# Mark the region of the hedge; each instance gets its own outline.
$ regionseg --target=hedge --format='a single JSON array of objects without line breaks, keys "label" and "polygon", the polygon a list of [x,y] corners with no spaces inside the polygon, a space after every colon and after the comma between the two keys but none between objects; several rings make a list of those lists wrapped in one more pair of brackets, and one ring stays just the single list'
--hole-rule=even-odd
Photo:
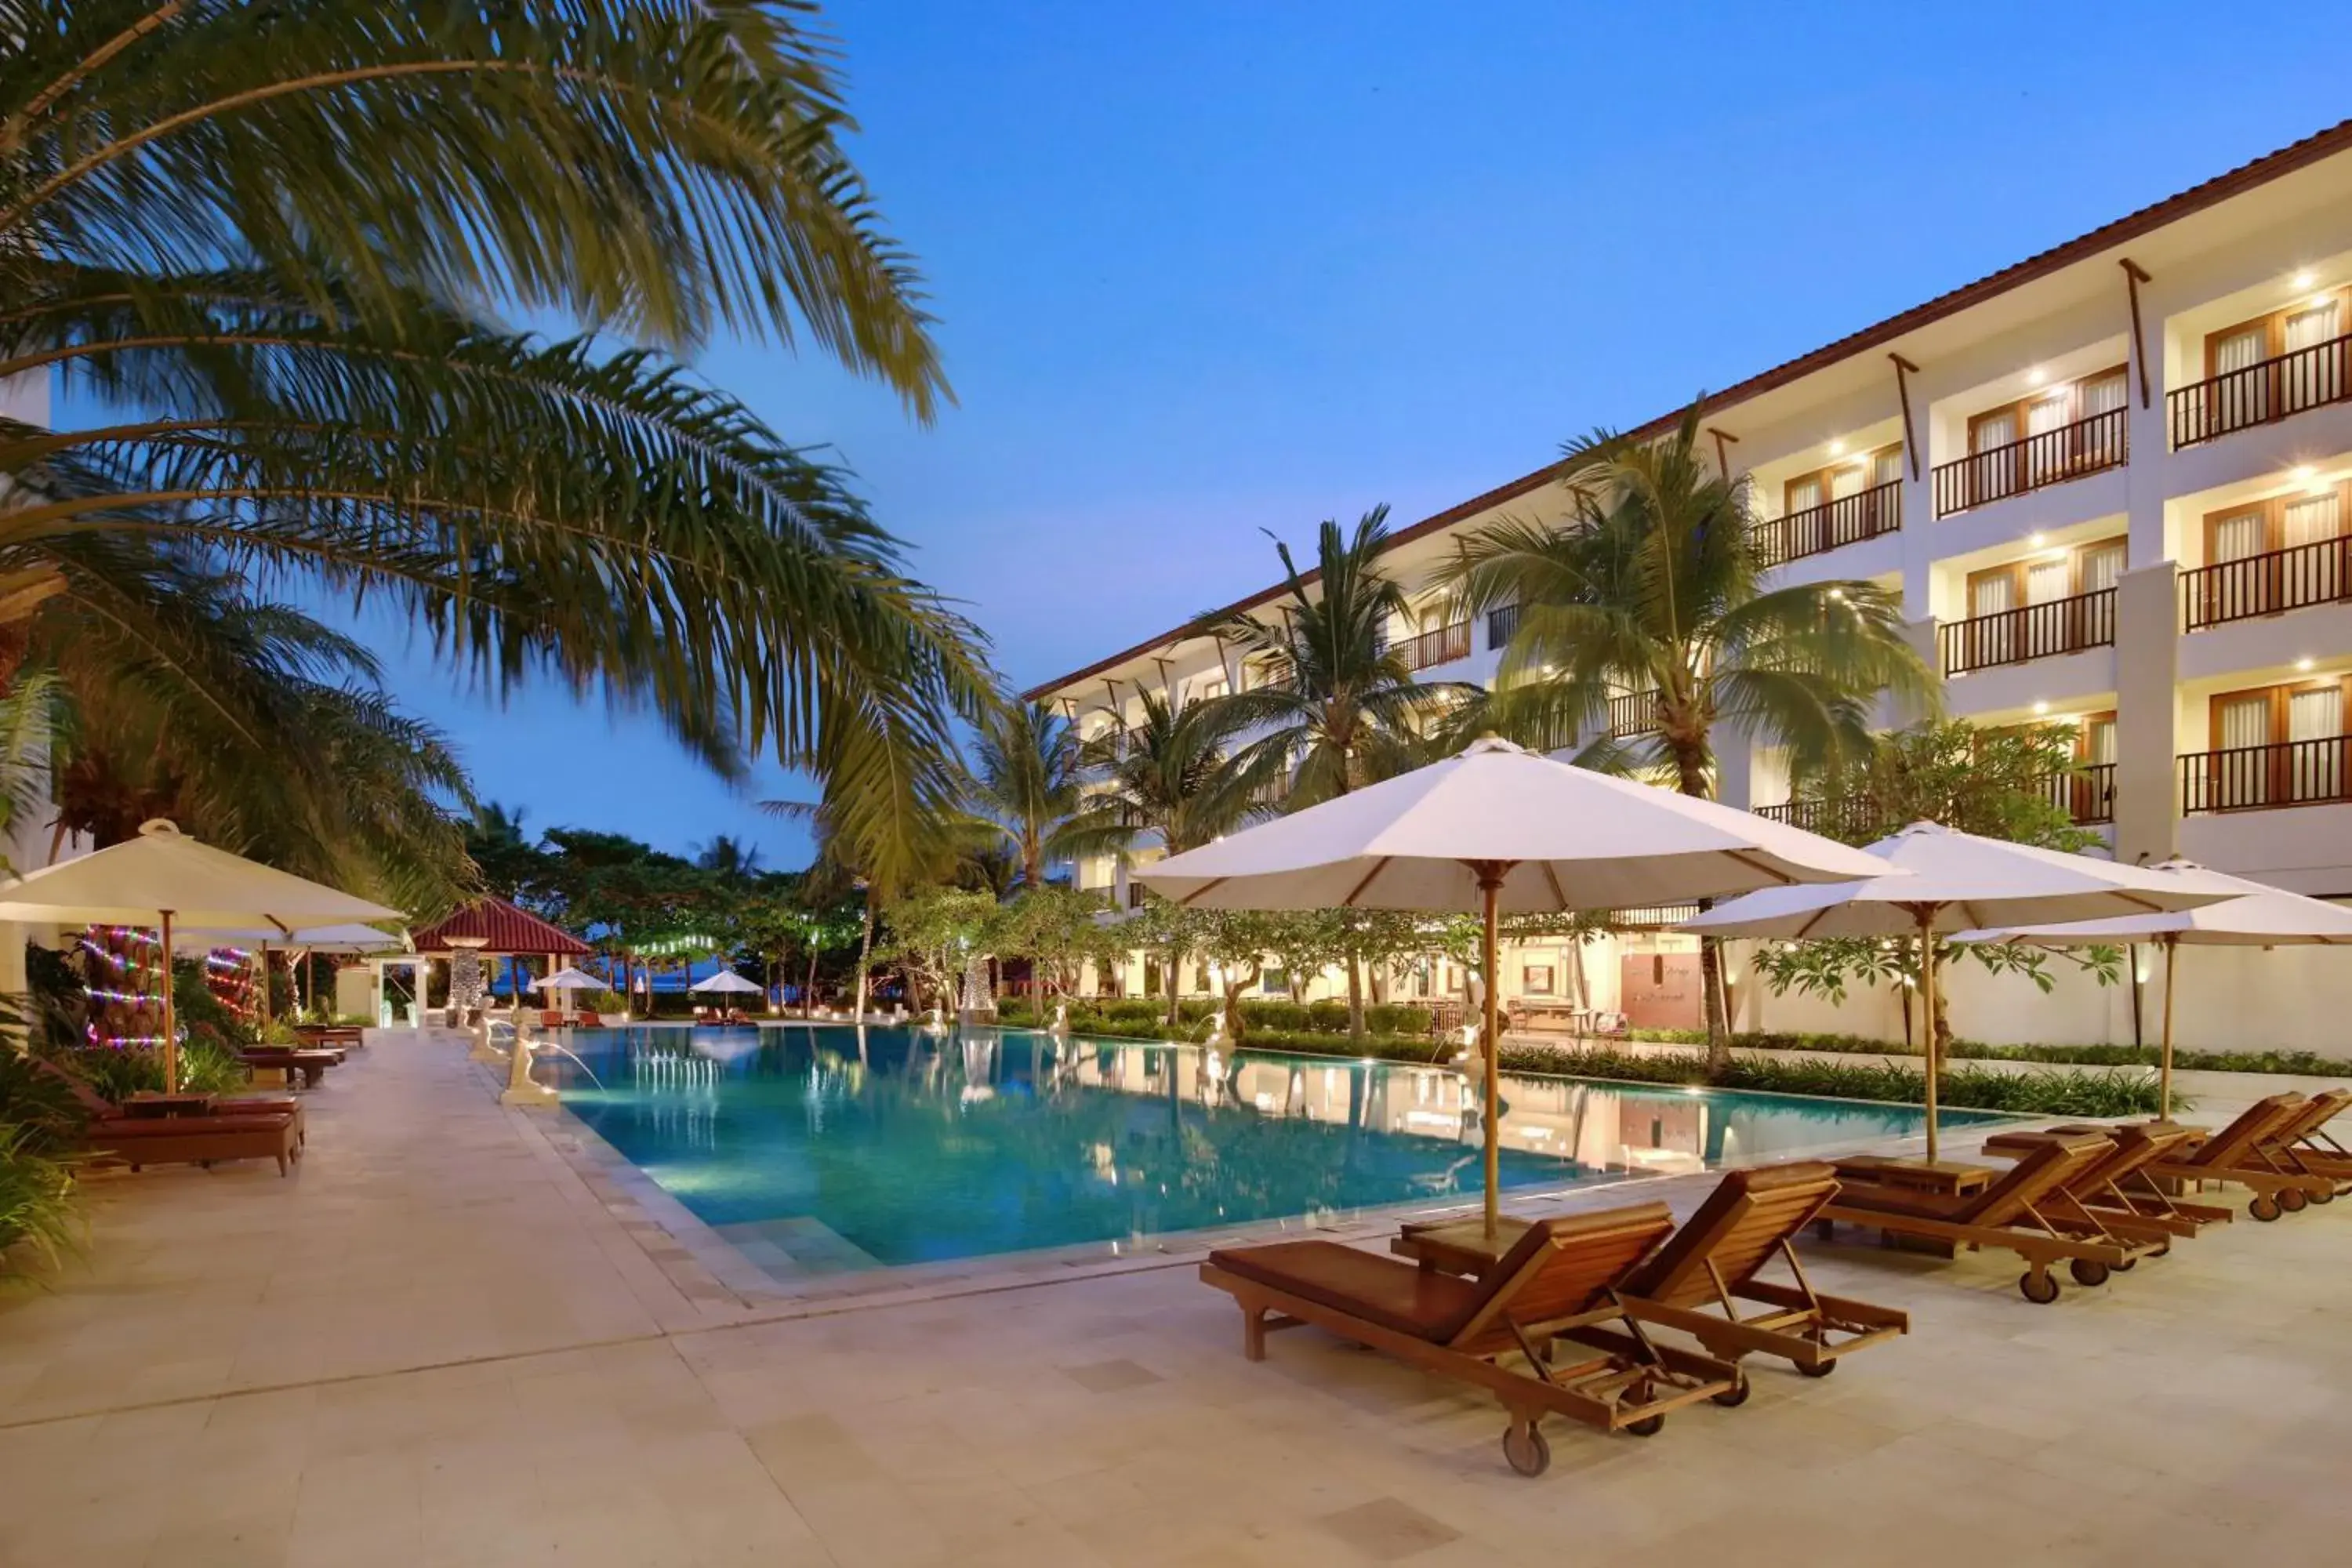
[{"label": "hedge", "polygon": [[[2000,1046],[1956,1039],[1948,1053],[1948,1059],[2000,1060],[2102,1067],[2158,1067],[2162,1056],[2159,1047],[2097,1045]],[[2307,1051],[2210,1051],[2175,1048],[2175,1068],[2326,1077],[2352,1077],[2352,1062]],[[1917,1047],[1853,1035],[1761,1031],[1735,1034],[1732,1044],[1739,1047],[1843,1054],[1919,1056]],[[1632,1038],[1651,1043],[1704,1045],[1704,1033],[1691,1030],[1636,1030]]]},{"label": "hedge", "polygon": [[[1345,1002],[1321,1001],[1301,1005],[1279,1000],[1245,999],[1240,1005],[1247,1040],[1265,1031],[1307,1034],[1344,1035],[1348,1027],[1348,1010]],[[1069,1003],[1069,1026],[1081,1032],[1111,1032],[1118,1026],[1140,1027],[1161,1025],[1167,1011],[1165,999],[1121,998]],[[1365,1008],[1366,1029],[1370,1034],[1428,1037],[1433,1022],[1428,1007],[1396,1004],[1368,1004]],[[1222,1004],[1213,999],[1189,998],[1180,1002],[1179,1016],[1193,1027],[1191,1037],[1204,1036],[1209,1020],[1222,1014]],[[1000,1020],[1019,1027],[1039,1021],[1034,1003],[1024,997],[999,1003]]]}]

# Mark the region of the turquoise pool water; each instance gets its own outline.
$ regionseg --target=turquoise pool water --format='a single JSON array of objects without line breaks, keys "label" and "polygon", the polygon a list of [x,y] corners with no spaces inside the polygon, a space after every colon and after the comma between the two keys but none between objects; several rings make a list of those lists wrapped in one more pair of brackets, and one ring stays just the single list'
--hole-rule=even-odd
[{"label": "turquoise pool water", "polygon": [[[1052,1037],[1033,1032],[986,1030],[936,1036],[915,1030],[816,1026],[768,1029],[622,1029],[568,1035],[598,1081],[561,1058],[542,1058],[541,1075],[561,1083],[567,1107],[696,1215],[772,1268],[815,1272],[960,1258],[1421,1200],[1459,1199],[1478,1192],[1480,1132],[1461,1079],[1448,1069],[1254,1052],[1212,1057],[1196,1047]],[[1559,1079],[1506,1077],[1500,1129],[1506,1186],[1552,1187],[1830,1150],[1921,1130],[1920,1113],[1906,1107],[1711,1090],[1654,1089]]]}]

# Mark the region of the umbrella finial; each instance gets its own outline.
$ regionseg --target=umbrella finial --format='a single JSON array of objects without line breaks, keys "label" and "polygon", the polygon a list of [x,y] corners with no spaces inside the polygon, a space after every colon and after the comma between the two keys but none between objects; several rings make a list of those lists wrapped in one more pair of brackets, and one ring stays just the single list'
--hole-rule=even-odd
[{"label": "umbrella finial", "polygon": [[137,831],[143,837],[184,837],[173,819],[155,817],[142,822]]}]

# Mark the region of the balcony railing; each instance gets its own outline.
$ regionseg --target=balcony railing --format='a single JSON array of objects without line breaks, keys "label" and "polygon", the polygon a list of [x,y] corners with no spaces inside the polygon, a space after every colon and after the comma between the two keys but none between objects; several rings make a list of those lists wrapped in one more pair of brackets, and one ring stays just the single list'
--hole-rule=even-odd
[{"label": "balcony railing", "polygon": [[1767,819],[1787,824],[1828,836],[1852,838],[1876,835],[1876,830],[1884,826],[1874,804],[1864,798],[1801,799],[1755,808],[1755,814]]},{"label": "balcony railing", "polygon": [[2339,537],[2208,565],[2184,573],[2181,578],[2185,630],[2193,631],[2305,606],[2352,598],[2352,537]]},{"label": "balcony railing", "polygon": [[1471,623],[1466,619],[1433,629],[1392,646],[1408,670],[1418,670],[1468,658],[1470,648]]},{"label": "balcony railing", "polygon": [[1520,620],[1521,610],[1518,605],[1509,605],[1492,610],[1487,615],[1487,644],[1490,648],[1498,649],[1507,646],[1516,633]]},{"label": "balcony railing", "polygon": [[2116,763],[2084,763],[2077,772],[2052,775],[2043,781],[2045,798],[2066,813],[2076,825],[2090,826],[2112,823]]},{"label": "balcony railing", "polygon": [[2110,588],[1946,624],[1938,631],[1945,674],[1954,675],[2112,644],[2115,640],[2116,590]]},{"label": "balcony railing", "polygon": [[2121,406],[1937,466],[1933,472],[1936,514],[1940,517],[2122,465],[2127,460],[2127,408]]},{"label": "balcony railing", "polygon": [[2347,784],[2352,784],[2352,737],[2340,736],[2213,751],[2179,756],[2182,812],[2187,815],[2283,807],[2352,799]]},{"label": "balcony railing", "polygon": [[1658,707],[1661,692],[1654,691],[1629,693],[1610,699],[1608,706],[1609,734],[1614,739],[1623,740],[1656,731],[1660,727]]},{"label": "balcony railing", "polygon": [[2200,443],[2235,431],[2274,421],[2303,410],[2347,400],[2352,391],[2352,333],[2230,371],[2168,394],[2170,437],[2176,449]]},{"label": "balcony railing", "polygon": [[1824,552],[1854,542],[1895,531],[1900,529],[1900,480],[1890,481],[1756,525],[1751,533],[1767,566]]}]

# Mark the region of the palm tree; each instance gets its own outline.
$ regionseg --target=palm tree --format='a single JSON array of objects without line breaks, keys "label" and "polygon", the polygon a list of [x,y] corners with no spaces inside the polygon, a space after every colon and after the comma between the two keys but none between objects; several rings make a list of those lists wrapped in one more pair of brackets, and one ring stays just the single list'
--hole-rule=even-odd
[{"label": "palm tree", "polygon": [[711,873],[723,880],[748,881],[761,875],[761,854],[756,845],[748,845],[721,833],[706,844],[695,846],[694,863],[698,869]]},{"label": "palm tree", "polygon": [[[529,0],[482,8],[445,0],[76,0],[0,26],[0,379],[58,376],[89,422],[56,431],[0,418],[0,691],[16,678],[39,606],[79,591],[71,552],[89,538],[178,542],[247,575],[404,611],[448,662],[500,694],[536,679],[656,711],[685,745],[732,774],[749,749],[848,784],[842,815],[866,825],[936,807],[959,790],[950,725],[983,701],[989,679],[970,625],[901,568],[900,552],[844,481],[727,397],[693,382],[677,360],[719,330],[819,350],[891,387],[920,419],[948,397],[913,272],[840,145],[846,121],[833,47],[794,9],[629,0]],[[503,310],[578,324],[583,336],[549,342],[501,324]]]},{"label": "palm tree", "polygon": [[[1695,408],[1670,437],[1648,443],[1603,435],[1570,443],[1560,472],[1571,515],[1558,527],[1506,520],[1469,535],[1439,577],[1468,614],[1516,603],[1520,619],[1500,664],[1493,721],[1525,742],[1550,749],[1584,742],[1580,763],[1657,775],[1685,795],[1708,798],[1715,792],[1717,725],[1786,749],[1800,776],[1865,754],[1880,696],[1926,710],[1938,702],[1934,678],[1906,635],[1898,595],[1864,581],[1767,586],[1763,559],[1752,538],[1749,486],[1720,476],[1700,453]],[[1703,942],[1702,967],[1711,1056],[1720,1063],[1728,1053],[1716,944]]]},{"label": "palm tree", "polygon": [[[1173,703],[1146,692],[1142,699],[1142,721],[1130,730],[1110,731],[1082,747],[1082,763],[1100,780],[1088,785],[1081,809],[1063,831],[1062,842],[1072,856],[1114,854],[1127,863],[1139,851],[1154,846],[1169,856],[1199,847],[1268,811],[1255,799],[1266,782],[1279,777],[1280,757],[1266,752],[1247,760],[1229,751],[1246,717],[1223,700]],[[1181,988],[1177,955],[1171,954],[1167,983],[1170,1024],[1176,1023]]]},{"label": "palm tree", "polygon": [[1043,885],[1047,862],[1064,858],[1061,831],[1079,809],[1082,770],[1078,742],[1073,726],[1046,702],[1005,703],[982,715],[971,744],[974,810],[993,825],[1017,856],[1021,885],[1030,889]]},{"label": "palm tree", "polygon": [[1476,696],[1475,686],[1421,682],[1389,641],[1390,626],[1412,614],[1402,588],[1379,568],[1389,538],[1386,506],[1364,514],[1350,535],[1328,519],[1319,526],[1317,569],[1303,575],[1284,542],[1275,542],[1286,575],[1276,619],[1257,609],[1204,616],[1192,630],[1234,647],[1252,683],[1225,700],[1244,728],[1264,731],[1246,749],[1251,757],[1270,756],[1292,777],[1287,799],[1293,809],[1407,770],[1420,760],[1418,747],[1432,721]]}]

